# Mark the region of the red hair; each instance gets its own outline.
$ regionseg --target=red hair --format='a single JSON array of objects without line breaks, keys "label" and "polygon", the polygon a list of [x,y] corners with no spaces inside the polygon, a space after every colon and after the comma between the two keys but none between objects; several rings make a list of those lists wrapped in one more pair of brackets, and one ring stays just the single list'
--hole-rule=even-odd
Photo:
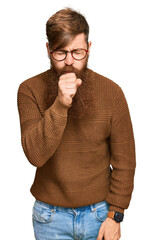
[{"label": "red hair", "polygon": [[73,10],[74,9],[67,8],[61,10],[57,12],[52,16],[49,19],[46,24],[46,33],[48,40],[50,48],[50,49],[54,50],[58,48],[58,49],[64,47],[68,44],[68,42],[72,40],[77,34],[84,33],[86,42],[88,43],[89,27],[89,26],[84,16],[78,12]]}]

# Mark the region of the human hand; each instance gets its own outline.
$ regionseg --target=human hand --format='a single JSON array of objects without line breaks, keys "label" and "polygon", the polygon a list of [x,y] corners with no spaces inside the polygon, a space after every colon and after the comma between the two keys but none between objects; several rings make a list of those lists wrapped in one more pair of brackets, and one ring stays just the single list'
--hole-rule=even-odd
[{"label": "human hand", "polygon": [[82,80],[77,78],[75,74],[76,73],[67,73],[65,74],[60,76],[58,84],[58,98],[59,100],[64,106],[71,107],[72,102],[73,98],[75,95],[77,91],[77,88],[82,84]]},{"label": "human hand", "polygon": [[119,240],[121,236],[120,227],[120,223],[115,222],[114,220],[108,217],[102,224],[99,231],[98,236],[96,240]]}]

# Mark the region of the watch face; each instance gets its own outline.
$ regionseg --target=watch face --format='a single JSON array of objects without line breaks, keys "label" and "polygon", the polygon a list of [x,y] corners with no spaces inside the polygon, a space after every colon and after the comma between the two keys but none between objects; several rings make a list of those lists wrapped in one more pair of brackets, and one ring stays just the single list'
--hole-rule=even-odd
[{"label": "watch face", "polygon": [[124,214],[122,213],[120,213],[116,212],[114,218],[117,223],[118,221],[118,223],[123,221]]}]

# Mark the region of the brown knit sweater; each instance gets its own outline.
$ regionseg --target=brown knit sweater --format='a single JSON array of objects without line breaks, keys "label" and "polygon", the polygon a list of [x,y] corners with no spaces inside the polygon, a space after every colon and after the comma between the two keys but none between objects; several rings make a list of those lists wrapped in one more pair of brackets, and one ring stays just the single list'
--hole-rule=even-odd
[{"label": "brown knit sweater", "polygon": [[48,109],[46,105],[47,81],[50,76],[50,70],[40,74],[21,83],[18,90],[18,106],[21,126],[22,144],[24,152],[30,163],[37,167],[34,183],[31,188],[31,192],[36,199],[53,205],[65,207],[78,207],[93,204],[105,200],[110,204],[110,210],[122,212],[128,207],[131,197],[135,168],[135,152],[134,139],[131,121],[127,104],[125,97],[120,87],[112,81],[88,69],[89,76],[94,82],[96,97],[95,109],[89,118],[84,117],[79,120],[75,120],[68,117],[66,108],[56,98],[54,103]]}]

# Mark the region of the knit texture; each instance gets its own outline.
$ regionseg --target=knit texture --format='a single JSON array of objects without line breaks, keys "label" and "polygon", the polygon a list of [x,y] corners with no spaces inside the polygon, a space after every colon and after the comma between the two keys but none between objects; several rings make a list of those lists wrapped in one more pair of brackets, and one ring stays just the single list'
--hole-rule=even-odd
[{"label": "knit texture", "polygon": [[18,105],[21,128],[21,139],[24,152],[31,164],[37,167],[34,181],[30,191],[36,199],[53,205],[65,207],[71,207],[75,208],[92,204],[105,200],[110,204],[110,210],[122,212],[128,208],[133,190],[133,184],[135,168],[135,149],[133,131],[128,106],[125,97],[121,88],[111,80],[96,73],[88,68],[88,73],[93,82],[95,89],[95,107],[90,117],[84,117],[78,120],[69,117],[67,109],[56,98],[54,103],[48,109],[46,104],[47,84],[51,69],[21,83],[18,90]]}]

